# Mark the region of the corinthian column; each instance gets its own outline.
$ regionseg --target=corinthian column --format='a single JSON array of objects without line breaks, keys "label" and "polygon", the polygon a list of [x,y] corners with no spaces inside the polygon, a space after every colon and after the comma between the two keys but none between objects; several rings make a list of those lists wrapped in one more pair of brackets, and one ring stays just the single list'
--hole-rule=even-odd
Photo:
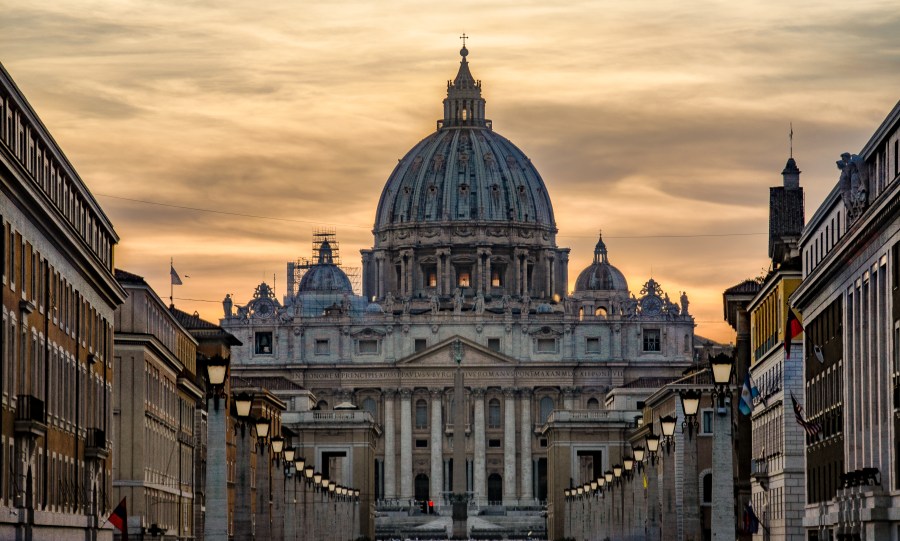
[{"label": "corinthian column", "polygon": [[412,391],[409,389],[400,389],[401,421],[400,454],[400,498],[405,499],[413,498],[412,455],[412,422],[411,399]]},{"label": "corinthian column", "polygon": [[[474,437],[473,466],[473,489],[475,500],[478,505],[485,505],[487,493],[486,486],[486,461],[485,430],[485,407],[484,403],[485,389],[481,388],[473,388],[471,393],[474,404],[474,425],[473,429]],[[455,427],[454,432],[458,429]]]},{"label": "corinthian column", "polygon": [[533,432],[531,416],[532,412],[531,409],[532,389],[520,389],[520,395],[521,417],[521,465],[520,469],[521,473],[521,486],[520,499],[525,503],[531,503],[533,499],[532,454],[532,436]]},{"label": "corinthian column", "polygon": [[431,458],[430,499],[436,502],[441,502],[441,496],[443,488],[443,460],[442,437],[442,403],[443,389],[430,389],[431,401],[431,440],[430,444]]},{"label": "corinthian column", "polygon": [[515,416],[515,390],[511,389],[504,389],[505,405],[504,410],[504,474],[503,505],[515,505],[516,499],[516,444],[515,437],[516,433]]},{"label": "corinthian column", "polygon": [[391,499],[397,498],[396,483],[396,460],[394,410],[396,391],[387,389],[384,393],[384,428],[384,498]]}]

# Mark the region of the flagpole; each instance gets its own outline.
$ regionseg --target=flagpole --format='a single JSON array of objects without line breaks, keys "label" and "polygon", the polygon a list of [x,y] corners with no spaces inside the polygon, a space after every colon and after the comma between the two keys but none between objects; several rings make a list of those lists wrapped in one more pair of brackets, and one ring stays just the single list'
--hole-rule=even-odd
[{"label": "flagpole", "polygon": [[174,294],[174,281],[171,276],[172,269],[174,269],[173,264],[173,258],[170,257],[170,306],[174,306],[173,298]]}]

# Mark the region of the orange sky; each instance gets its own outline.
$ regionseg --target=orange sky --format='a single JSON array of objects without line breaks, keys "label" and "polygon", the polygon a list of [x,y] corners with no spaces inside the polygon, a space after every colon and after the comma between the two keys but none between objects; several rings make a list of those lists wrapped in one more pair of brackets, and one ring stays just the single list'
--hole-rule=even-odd
[{"label": "orange sky", "polygon": [[[263,278],[282,292],[286,261],[310,254],[311,229],[331,225],[337,229],[345,262],[358,265],[358,250],[372,245],[371,228],[380,191],[397,160],[436,126],[447,84],[458,68],[459,33],[468,33],[472,73],[481,80],[493,128],[519,145],[541,172],[554,203],[561,246],[571,247],[570,282],[590,261],[597,231],[602,228],[612,262],[623,271],[635,293],[651,274],[673,298],[686,289],[700,334],[729,343],[735,335],[722,319],[721,291],[766,269],[768,187],[777,185],[788,153],[789,122],[794,125],[794,146],[809,217],[839,177],[833,163],[843,151],[857,152],[900,97],[900,13],[894,1],[818,2],[598,2],[460,1],[431,5],[419,1],[245,2],[62,1],[40,7],[30,0],[0,0],[0,61],[7,68],[111,218],[120,237],[116,266],[146,277],[162,298],[169,295],[168,261],[189,278],[176,291],[176,305],[214,320],[221,315],[220,300],[229,292],[242,305]],[[127,199],[219,211],[203,212],[136,202]]]}]

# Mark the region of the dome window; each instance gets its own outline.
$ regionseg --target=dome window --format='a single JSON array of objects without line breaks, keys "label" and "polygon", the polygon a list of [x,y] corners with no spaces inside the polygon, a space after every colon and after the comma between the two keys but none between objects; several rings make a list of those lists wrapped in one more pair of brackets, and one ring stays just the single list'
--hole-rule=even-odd
[{"label": "dome window", "polygon": [[459,269],[457,276],[458,276],[457,285],[460,287],[466,288],[471,287],[471,274],[470,269],[467,267]]},{"label": "dome window", "polygon": [[464,107],[462,110],[461,114],[461,118],[464,122],[468,120],[468,113],[467,108]]},{"label": "dome window", "polygon": [[494,269],[496,270],[492,270],[491,283],[491,287],[503,287],[502,272],[498,269]]},{"label": "dome window", "polygon": [[601,306],[601,307],[596,308],[594,315],[597,317],[606,318],[607,316],[607,310],[606,308]]}]

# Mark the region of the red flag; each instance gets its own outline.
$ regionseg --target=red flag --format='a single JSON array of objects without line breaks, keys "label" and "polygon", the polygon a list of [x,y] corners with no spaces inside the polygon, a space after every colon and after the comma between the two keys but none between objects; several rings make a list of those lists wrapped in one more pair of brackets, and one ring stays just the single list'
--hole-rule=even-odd
[{"label": "red flag", "polygon": [[128,537],[127,528],[127,502],[126,504],[127,497],[123,497],[122,501],[118,505],[107,520],[112,524],[122,533],[121,537],[122,541],[127,541]]},{"label": "red flag", "polygon": [[797,336],[804,331],[803,327],[792,308],[788,307],[784,344],[784,348],[786,353],[785,357],[789,359],[790,357],[790,345],[792,340]]}]

